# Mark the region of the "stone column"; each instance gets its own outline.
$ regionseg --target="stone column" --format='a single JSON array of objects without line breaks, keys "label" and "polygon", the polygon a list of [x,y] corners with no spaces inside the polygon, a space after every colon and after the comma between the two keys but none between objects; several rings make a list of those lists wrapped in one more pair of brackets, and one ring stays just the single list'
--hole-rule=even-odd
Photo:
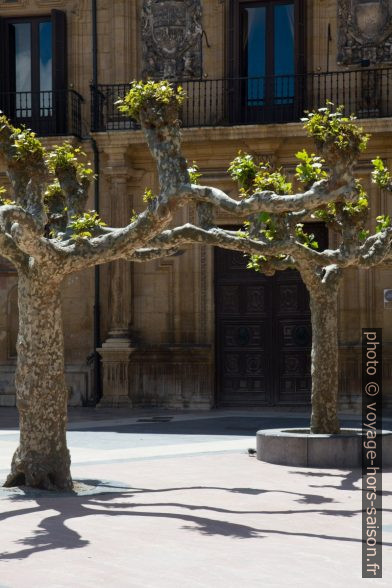
[{"label": "stone column", "polygon": [[[102,398],[98,406],[132,406],[129,396],[129,386],[130,358],[135,349],[132,342],[130,327],[132,320],[132,264],[122,260],[110,263],[109,274],[109,330],[107,339],[98,351],[102,358],[103,378]],[[110,188],[110,208],[111,214],[110,225],[114,227],[125,226],[129,221],[132,207],[127,188],[129,169],[126,164],[124,149],[117,150],[112,147],[109,155],[108,164],[105,170]]]}]

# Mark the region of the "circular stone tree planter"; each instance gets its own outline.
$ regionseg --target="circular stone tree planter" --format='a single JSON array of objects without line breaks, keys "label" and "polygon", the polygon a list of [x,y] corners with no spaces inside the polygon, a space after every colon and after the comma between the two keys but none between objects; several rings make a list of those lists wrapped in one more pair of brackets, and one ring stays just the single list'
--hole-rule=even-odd
[{"label": "circular stone tree planter", "polygon": [[[342,429],[340,434],[311,434],[309,429],[304,428],[290,429],[271,429],[258,431],[256,435],[257,449],[257,459],[266,462],[281,465],[304,467],[327,468],[359,468],[362,464],[362,442],[363,438],[361,429]],[[384,467],[392,466],[392,431],[382,430],[382,454]]]}]

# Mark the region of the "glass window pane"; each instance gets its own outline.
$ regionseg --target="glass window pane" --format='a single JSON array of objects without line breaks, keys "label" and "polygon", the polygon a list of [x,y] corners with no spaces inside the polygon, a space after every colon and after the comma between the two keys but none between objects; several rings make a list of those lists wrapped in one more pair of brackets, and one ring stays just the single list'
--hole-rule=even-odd
[{"label": "glass window pane", "polygon": [[52,25],[50,21],[46,22],[41,22],[39,26],[39,40],[40,44],[39,51],[40,94],[40,102],[41,116],[48,116],[51,114],[52,102],[52,89],[53,85],[52,76]]},{"label": "glass window pane", "polygon": [[293,4],[281,4],[274,7],[274,63],[275,83],[275,102],[281,104],[287,104],[293,102],[294,92],[294,78],[295,68],[294,53],[295,49],[294,32],[294,8]]},{"label": "glass window pane", "polygon": [[31,117],[31,91],[32,87],[31,74],[31,23],[19,23],[13,25],[15,36],[15,79],[16,101],[16,116],[20,118]]},{"label": "glass window pane", "polygon": [[247,65],[246,72],[248,78],[247,87],[247,100],[249,105],[262,105],[264,96],[264,78],[266,71],[266,7],[253,7],[244,9],[244,46]]}]

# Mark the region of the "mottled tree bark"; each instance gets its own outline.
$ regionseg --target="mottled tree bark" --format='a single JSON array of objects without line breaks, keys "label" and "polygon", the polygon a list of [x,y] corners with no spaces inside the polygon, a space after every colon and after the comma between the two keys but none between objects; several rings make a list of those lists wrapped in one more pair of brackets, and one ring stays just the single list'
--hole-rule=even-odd
[{"label": "mottled tree bark", "polygon": [[331,434],[340,432],[338,416],[338,296],[339,282],[334,280],[330,285],[319,283],[317,290],[310,288],[310,302],[312,330],[311,374],[312,378],[312,392],[311,399],[312,403],[311,426],[311,432],[317,434]]},{"label": "mottled tree bark", "polygon": [[67,401],[67,391],[64,375],[64,351],[59,280],[53,281],[47,274],[34,269],[27,274],[21,271],[19,275],[19,332],[17,345],[18,357],[16,376],[16,391],[17,405],[20,417],[20,443],[12,459],[11,472],[6,481],[5,486],[25,484],[29,486],[50,489],[71,489],[70,458],[66,443]]},{"label": "mottled tree bark", "polygon": [[[365,139],[351,129],[351,122],[342,123],[343,135],[349,139],[347,150],[330,138],[317,144],[332,171],[326,180],[315,181],[305,192],[292,195],[263,190],[236,200],[217,188],[191,184],[186,161],[181,152],[180,127],[177,119],[179,100],[175,92],[170,93],[165,81],[152,92],[140,82],[132,90],[141,102],[138,118],[157,166],[160,188],[145,210],[123,228],[109,228],[97,223],[90,237],[73,226],[73,215],[82,213],[87,200],[90,173],[78,160],[79,150],[66,145],[56,148],[49,155],[29,130],[17,131],[5,117],[0,117],[0,159],[6,163],[12,190],[11,199],[16,204],[0,204],[0,253],[14,264],[19,274],[19,313],[18,360],[16,376],[17,403],[20,416],[20,444],[14,455],[6,486],[24,484],[32,487],[66,489],[72,488],[69,453],[66,444],[67,392],[64,376],[64,357],[60,294],[60,284],[67,274],[116,260],[143,261],[160,258],[173,253],[186,244],[201,243],[240,251],[267,259],[260,270],[268,273],[288,267],[297,267],[310,291],[313,333],[312,356],[312,433],[339,433],[337,410],[338,376],[337,317],[337,298],[342,269],[354,265],[372,266],[391,257],[392,226],[361,242],[358,232],[364,223],[363,203],[359,206],[360,190],[353,178],[353,167]],[[342,236],[342,243],[336,250],[314,251],[295,228],[314,210],[325,212],[331,202],[335,203],[335,223]],[[272,241],[263,231],[244,235],[214,227],[213,208],[233,214],[233,218],[250,219],[262,212],[271,214],[278,230]],[[168,230],[176,208],[190,202],[196,203],[200,228],[188,224]],[[55,177],[56,181],[51,194],[46,190]],[[60,184],[61,192],[59,196],[56,183]]]}]

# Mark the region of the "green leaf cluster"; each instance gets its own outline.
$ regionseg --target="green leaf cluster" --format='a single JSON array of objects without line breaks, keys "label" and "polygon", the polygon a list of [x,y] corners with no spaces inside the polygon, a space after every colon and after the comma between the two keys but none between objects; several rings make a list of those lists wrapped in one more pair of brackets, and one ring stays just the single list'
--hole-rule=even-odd
[{"label": "green leaf cluster", "polygon": [[258,254],[254,254],[249,256],[249,260],[247,264],[247,269],[251,269],[259,273],[271,274],[275,272],[269,268],[269,272],[266,266],[267,263],[268,265],[268,261],[274,260],[282,260],[288,257],[284,254],[279,255],[270,257],[270,260],[263,255]]},{"label": "green leaf cluster", "polygon": [[318,219],[326,223],[327,224],[333,224],[336,220],[336,208],[335,203],[331,202],[329,202],[326,206],[315,211],[314,210],[313,216]]},{"label": "green leaf cluster", "polygon": [[37,138],[36,133],[25,127],[18,128],[13,126],[9,121],[5,115],[0,115],[0,130],[6,127],[11,131],[10,137],[13,142],[12,146],[14,150],[13,156],[17,161],[22,161],[28,158],[34,161],[41,161],[45,153],[45,149],[39,139]]},{"label": "green leaf cluster", "polygon": [[257,272],[261,272],[262,270],[262,264],[263,262],[267,262],[267,258],[265,256],[257,254],[255,254],[249,256],[247,265],[247,269],[251,269]]},{"label": "green leaf cluster", "polygon": [[131,224],[137,221],[137,220],[139,216],[133,208],[132,211],[130,219],[130,224]]},{"label": "green leaf cluster", "polygon": [[15,202],[5,197],[6,191],[6,190],[4,187],[0,186],[0,206],[9,205],[15,204]]},{"label": "green leaf cluster", "polygon": [[390,172],[389,172],[382,159],[378,155],[377,158],[373,159],[372,162],[374,169],[371,174],[372,179],[373,183],[377,184],[380,188],[387,188],[392,185]]},{"label": "green leaf cluster", "polygon": [[198,180],[202,177],[202,175],[199,170],[199,167],[195,161],[194,160],[192,164],[187,170],[190,178],[191,184],[198,184]]},{"label": "green leaf cluster", "polygon": [[87,157],[81,148],[72,146],[69,142],[66,142],[62,145],[55,145],[52,151],[49,152],[46,159],[49,169],[53,174],[57,174],[63,171],[74,169],[76,172],[79,180],[88,180],[93,178],[94,174],[91,167],[91,163],[84,161]]},{"label": "green leaf cluster", "polygon": [[270,241],[274,240],[278,235],[278,228],[276,224],[274,216],[266,212],[262,212],[256,216],[251,221],[247,220],[243,222],[243,230],[238,232],[238,236],[247,237],[254,236],[254,231],[260,234],[265,238]]},{"label": "green leaf cluster", "polygon": [[48,203],[56,198],[63,198],[63,192],[59,183],[57,179],[54,182],[49,185],[48,186],[44,194],[44,199],[45,203]]},{"label": "green leaf cluster", "polygon": [[369,235],[370,233],[371,232],[367,229],[361,229],[358,234],[358,239],[361,241],[365,241]]},{"label": "green leaf cluster", "polygon": [[143,202],[145,202],[147,204],[153,202],[156,198],[151,189],[147,188],[146,187],[143,196]]},{"label": "green leaf cluster", "polygon": [[376,217],[377,224],[376,227],[376,232],[379,233],[390,227],[391,227],[391,219],[389,215],[380,215]]},{"label": "green leaf cluster", "polygon": [[240,151],[237,156],[230,164],[228,171],[233,180],[238,182],[241,195],[245,196],[252,191],[264,191],[269,190],[279,194],[290,194],[292,191],[292,185],[287,179],[280,169],[274,170],[270,164],[261,162],[257,165],[252,155],[244,153]]},{"label": "green leaf cluster", "polygon": [[314,212],[312,215],[328,224],[333,224],[336,222],[338,213],[341,212],[349,216],[353,221],[355,217],[365,218],[368,212],[369,207],[367,194],[359,180],[355,179],[355,186],[357,193],[357,197],[355,201],[351,202],[346,202],[337,204],[333,202],[329,202],[326,206]]},{"label": "green leaf cluster", "polygon": [[351,216],[358,215],[362,215],[368,212],[368,206],[369,208],[367,194],[362,185],[360,181],[357,178],[355,181],[355,185],[357,193],[357,199],[353,202],[345,202],[342,208],[343,211]]},{"label": "green leaf cluster", "polygon": [[258,191],[262,191],[269,190],[274,192],[279,195],[290,194],[292,193],[292,184],[287,179],[280,169],[273,170],[269,163],[260,164],[259,169],[254,180],[253,187]]},{"label": "green leaf cluster", "polygon": [[91,211],[85,212],[79,216],[75,215],[71,218],[73,219],[69,226],[72,231],[71,238],[75,240],[92,237],[97,228],[101,227],[106,226],[106,223],[101,219],[96,211],[92,210]]},{"label": "green leaf cluster", "polygon": [[295,233],[298,240],[305,246],[309,248],[316,249],[320,248],[319,247],[318,243],[315,239],[315,237],[313,233],[307,234],[303,229],[304,226],[303,223],[298,223],[295,228]]},{"label": "green leaf cluster", "polygon": [[309,136],[313,137],[319,146],[328,144],[334,146],[339,152],[348,151],[357,154],[365,150],[369,137],[356,123],[356,117],[352,115],[348,116],[343,116],[344,106],[340,106],[335,109],[333,103],[327,101],[327,106],[312,112],[307,112],[305,117],[301,119]]},{"label": "green leaf cluster", "polygon": [[233,180],[238,182],[239,186],[244,190],[248,190],[252,187],[258,171],[258,165],[256,164],[252,155],[243,153],[242,151],[239,151],[237,156],[230,164],[228,168],[228,172]]},{"label": "green leaf cluster", "polygon": [[276,225],[271,217],[268,213],[264,212],[260,214],[259,220],[264,226],[260,231],[265,237],[267,240],[271,241],[275,239],[278,233]]},{"label": "green leaf cluster", "polygon": [[134,119],[138,119],[142,109],[149,105],[153,105],[164,106],[174,102],[178,107],[182,104],[186,97],[185,92],[181,86],[174,88],[170,82],[166,81],[159,81],[157,82],[150,80],[146,82],[134,80],[131,84],[131,88],[124,98],[119,98],[115,103],[120,112]]},{"label": "green leaf cluster", "polygon": [[322,157],[307,153],[306,148],[301,151],[297,152],[295,156],[300,162],[297,166],[295,176],[299,181],[303,183],[308,187],[317,181],[328,178],[327,172],[322,168],[325,161]]}]

